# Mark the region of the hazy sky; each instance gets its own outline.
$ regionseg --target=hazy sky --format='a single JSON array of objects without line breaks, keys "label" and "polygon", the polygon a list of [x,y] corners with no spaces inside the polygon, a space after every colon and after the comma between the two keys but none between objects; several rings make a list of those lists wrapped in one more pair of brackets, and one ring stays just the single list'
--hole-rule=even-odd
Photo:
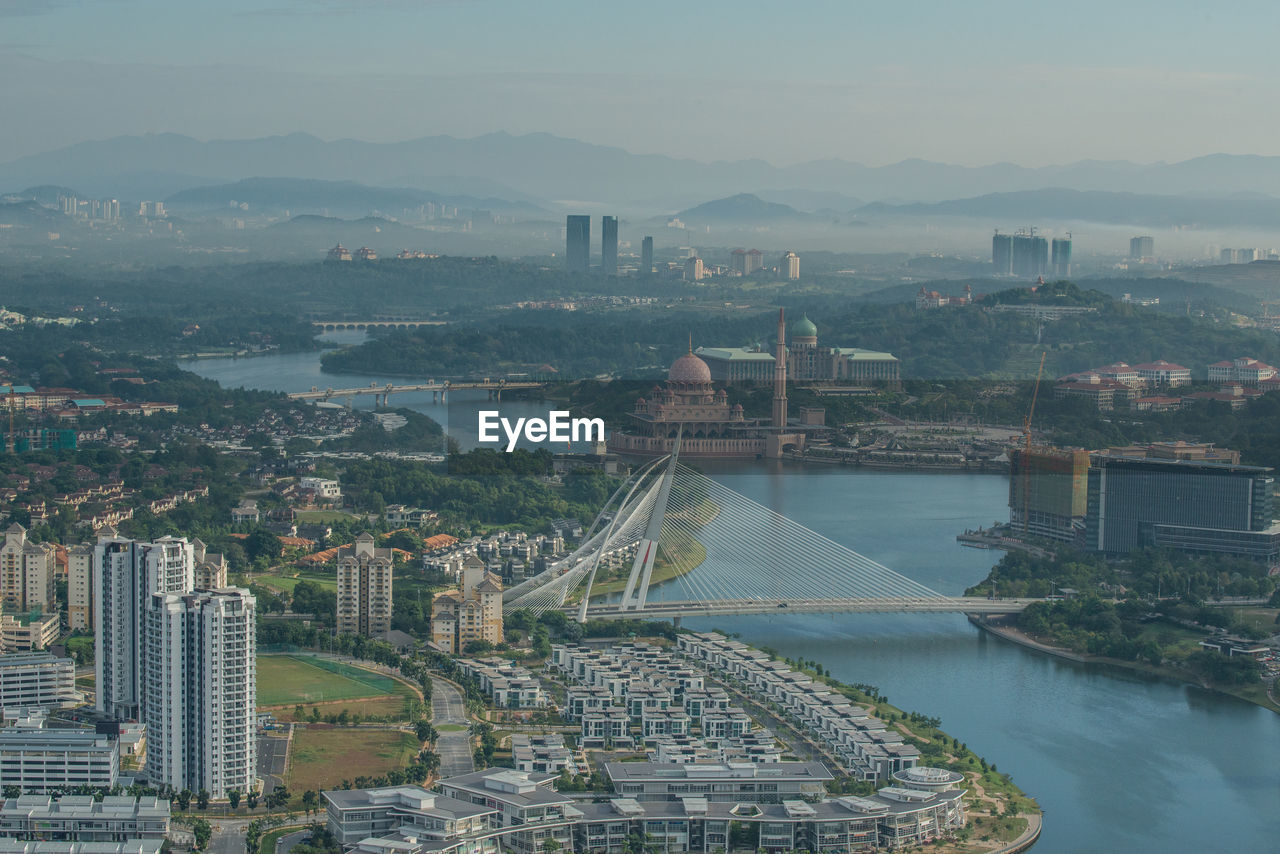
[{"label": "hazy sky", "polygon": [[322,137],[391,141],[429,135],[544,131],[632,150],[709,160],[759,157],[781,165],[833,156],[875,165],[915,157],[974,165],[1006,160],[1031,166],[1087,159],[1175,160],[1215,152],[1280,154],[1280,52],[1273,50],[1280,10],[1274,2],[989,2],[690,0],[264,0],[0,0],[0,161],[80,141],[132,133],[172,131],[202,138],[244,138],[307,130]]}]

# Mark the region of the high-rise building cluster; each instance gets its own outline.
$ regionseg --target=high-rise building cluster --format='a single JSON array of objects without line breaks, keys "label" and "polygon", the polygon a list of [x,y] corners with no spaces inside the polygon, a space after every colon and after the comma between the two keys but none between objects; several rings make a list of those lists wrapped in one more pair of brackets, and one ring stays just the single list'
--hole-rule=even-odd
[{"label": "high-rise building cluster", "polygon": [[992,243],[992,258],[993,270],[996,275],[1010,275],[1028,277],[1052,275],[1058,277],[1065,277],[1071,275],[1072,235],[1052,239],[1052,256],[1050,256],[1050,243],[1042,236],[1036,235],[1036,228],[1022,228],[1011,234],[995,231]]},{"label": "high-rise building cluster", "polygon": [[[107,717],[143,722],[148,732],[147,773],[152,783],[207,793],[221,799],[231,790],[247,792],[256,788],[256,599],[247,589],[225,587],[204,591],[196,588],[197,545],[182,538],[165,537],[150,543],[132,540],[105,532],[99,537],[85,571],[92,575],[97,710]],[[210,563],[200,543],[200,561]]]}]

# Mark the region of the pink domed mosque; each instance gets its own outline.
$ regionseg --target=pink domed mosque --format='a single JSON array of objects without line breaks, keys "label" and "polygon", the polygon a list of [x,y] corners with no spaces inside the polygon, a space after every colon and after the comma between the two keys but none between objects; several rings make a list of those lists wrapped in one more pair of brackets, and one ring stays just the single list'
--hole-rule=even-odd
[{"label": "pink domed mosque", "polygon": [[635,456],[659,456],[670,452],[677,436],[683,426],[680,454],[682,458],[733,458],[780,457],[784,452],[804,449],[804,432],[787,432],[785,323],[780,310],[778,332],[778,369],[775,373],[772,425],[760,419],[745,419],[741,405],[728,403],[726,390],[713,387],[710,368],[705,361],[693,353],[692,341],[687,352],[671,365],[665,385],[654,387],[648,396],[637,399],[631,415],[633,422],[627,430],[613,432],[609,440],[609,449],[619,454]]}]

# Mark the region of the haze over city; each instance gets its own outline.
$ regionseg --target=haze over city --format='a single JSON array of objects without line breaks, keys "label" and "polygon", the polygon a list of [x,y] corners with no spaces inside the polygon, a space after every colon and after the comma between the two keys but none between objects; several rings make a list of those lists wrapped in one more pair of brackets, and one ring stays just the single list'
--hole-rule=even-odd
[{"label": "haze over city", "polygon": [[1274,851],[1280,690],[1280,89],[1276,9],[1267,4],[651,0],[634,4],[568,0],[0,0],[0,854],[1074,854]]},{"label": "haze over city", "polygon": [[835,157],[876,166],[915,157],[969,166],[1007,161],[1033,167],[1082,160],[1175,161],[1212,153],[1280,154],[1276,115],[1265,107],[1280,78],[1280,63],[1269,43],[1277,10],[1263,1],[1208,8],[1189,3],[1075,3],[1068,8],[1011,2],[878,4],[873,3],[651,2],[639,6],[580,2],[511,3],[302,0],[197,4],[142,0],[83,3],[8,0],[0,5],[4,26],[0,74],[23,85],[3,87],[0,107],[10,119],[0,130],[0,153],[9,159],[87,140],[127,134],[173,132],[204,139],[250,138],[295,132],[385,142],[434,135],[549,132],[633,151],[712,161],[761,157],[779,166]]}]

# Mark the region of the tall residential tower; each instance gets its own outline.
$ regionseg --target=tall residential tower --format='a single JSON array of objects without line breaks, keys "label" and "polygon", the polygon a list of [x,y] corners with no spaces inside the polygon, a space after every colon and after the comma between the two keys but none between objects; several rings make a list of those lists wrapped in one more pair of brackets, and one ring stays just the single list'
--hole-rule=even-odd
[{"label": "tall residential tower", "polygon": [[589,268],[590,242],[590,215],[568,215],[566,219],[566,269],[571,272],[587,272]]}]

